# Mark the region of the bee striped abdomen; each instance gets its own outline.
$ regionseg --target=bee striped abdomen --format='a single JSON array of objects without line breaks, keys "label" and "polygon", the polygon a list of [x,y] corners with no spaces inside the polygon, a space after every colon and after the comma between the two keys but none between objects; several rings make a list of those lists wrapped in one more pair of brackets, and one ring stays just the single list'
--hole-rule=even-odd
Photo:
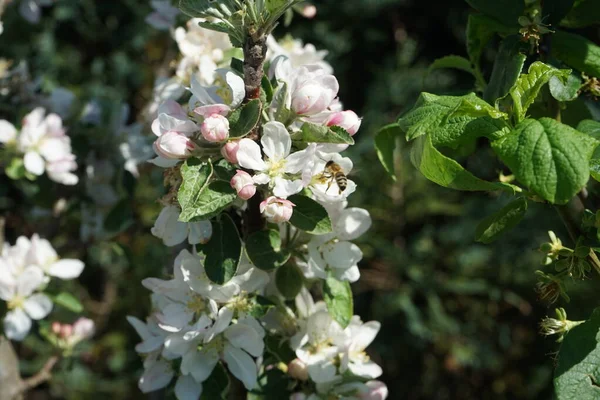
[{"label": "bee striped abdomen", "polygon": [[337,172],[334,177],[337,184],[339,188],[340,193],[344,191],[347,187],[347,179],[346,175],[342,172]]}]

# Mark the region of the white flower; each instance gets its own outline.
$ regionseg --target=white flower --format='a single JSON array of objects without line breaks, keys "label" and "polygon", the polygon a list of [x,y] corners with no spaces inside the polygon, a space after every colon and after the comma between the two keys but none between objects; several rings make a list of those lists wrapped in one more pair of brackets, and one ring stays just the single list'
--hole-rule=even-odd
[{"label": "white flower", "polygon": [[189,138],[183,134],[174,131],[170,131],[163,134],[154,142],[153,146],[156,153],[159,156],[166,159],[171,159],[178,160],[190,157],[196,148],[195,143]]},{"label": "white flower", "polygon": [[[319,153],[319,157],[315,157],[310,169],[306,169],[303,175],[303,180],[306,185],[310,187],[316,200],[324,205],[343,201],[356,190],[356,183],[347,177],[353,168],[353,164],[350,158],[344,157],[337,153],[328,153],[330,154]],[[326,170],[326,165],[330,160],[340,167],[341,171],[346,177],[346,186],[343,191],[338,185],[338,180]]]},{"label": "white flower", "polygon": [[0,120],[0,143],[7,144],[14,142],[17,136],[17,131],[13,124],[5,120]]},{"label": "white flower", "polygon": [[354,282],[359,279],[360,275],[357,263],[362,259],[362,252],[358,246],[350,242],[365,233],[370,227],[372,222],[368,211],[360,208],[349,208],[339,211],[330,209],[329,213],[333,223],[333,232],[325,235],[313,236],[308,244],[309,258],[307,262],[299,262],[298,266],[302,269],[307,278],[317,278],[326,279],[327,271],[331,271],[336,279]]},{"label": "white flower", "polygon": [[152,130],[155,135],[159,137],[168,132],[177,132],[185,135],[191,137],[193,133],[198,131],[199,129],[196,123],[189,119],[187,114],[181,105],[173,100],[167,100],[158,108],[158,117],[152,122]]},{"label": "white flower", "polygon": [[53,307],[51,299],[43,293],[34,293],[40,286],[44,284],[44,275],[41,269],[35,266],[28,267],[19,275],[15,278],[6,273],[4,266],[0,262],[0,299],[6,301],[9,310],[3,321],[5,334],[8,338],[19,341],[24,339],[30,330],[32,324],[31,319],[38,320],[44,318],[49,314]]},{"label": "white flower", "polygon": [[223,115],[217,114],[212,114],[204,119],[201,125],[201,132],[204,139],[210,142],[223,142],[229,138],[229,121]]},{"label": "white flower", "polygon": [[49,276],[56,277],[65,280],[75,279],[81,274],[84,268],[84,263],[76,259],[59,259],[58,255],[48,240],[42,239],[35,233],[31,239],[31,247],[27,255],[26,264],[37,266]]},{"label": "white flower", "polygon": [[151,231],[153,235],[161,239],[166,246],[175,246],[187,239],[189,244],[207,243],[212,234],[212,226],[210,221],[189,222],[189,223],[179,221],[180,210],[177,206],[168,205],[163,208],[158,217]]},{"label": "white flower", "polygon": [[158,77],[155,82],[153,92],[152,99],[147,108],[148,118],[153,118],[156,114],[160,106],[166,101],[179,99],[186,91],[185,86],[180,81],[179,77]]},{"label": "white flower", "polygon": [[223,104],[228,106],[232,109],[237,108],[243,101],[245,94],[245,87],[243,79],[239,75],[228,69],[219,69],[215,71],[216,75],[214,85],[208,87],[201,84],[199,80],[194,76],[192,76],[190,89],[192,96],[189,101],[189,109],[192,110],[200,106],[204,106],[216,104]]},{"label": "white flower", "polygon": [[304,65],[313,64],[319,65],[324,71],[330,74],[334,71],[331,65],[324,60],[328,53],[326,50],[318,50],[310,43],[303,45],[302,40],[294,38],[288,35],[278,41],[270,34],[267,39],[268,52],[267,57],[268,60],[273,60],[280,56],[284,56],[288,58],[292,66],[297,67]]},{"label": "white flower", "polygon": [[150,25],[157,29],[162,30],[168,30],[174,25],[176,17],[179,13],[179,9],[172,6],[170,0],[152,0],[151,5],[154,11],[146,17],[146,22]]},{"label": "white flower", "polygon": [[254,141],[249,139],[240,140],[237,158],[240,166],[260,172],[252,178],[258,184],[268,184],[272,187],[274,196],[285,198],[302,190],[303,186],[302,179],[287,178],[286,174],[298,174],[310,164],[314,154],[314,146],[309,146],[307,149],[290,154],[292,142],[289,132],[281,122],[268,122],[263,127],[263,133],[261,140],[263,151],[267,157],[264,161],[263,159],[260,146]]},{"label": "white flower", "polygon": [[24,166],[30,173],[40,176],[46,171],[51,180],[67,185],[75,185],[78,181],[78,177],[72,173],[77,167],[74,156],[71,151],[70,138],[65,133],[61,118],[55,114],[49,114],[44,118],[45,112],[44,108],[37,108],[23,118],[23,127],[17,138],[19,150],[25,153],[24,160]]},{"label": "white flower", "polygon": [[382,369],[368,357],[365,350],[372,342],[379,331],[381,326],[380,322],[374,321],[363,323],[358,316],[354,316],[349,325],[345,330],[346,336],[339,335],[334,340],[335,344],[342,350],[340,372],[343,373],[348,370],[355,375],[364,378],[373,379],[379,377],[382,373]]},{"label": "white flower", "polygon": [[331,113],[325,123],[326,126],[338,126],[344,129],[352,136],[356,134],[360,127],[362,122],[355,112],[350,110],[340,111]]},{"label": "white flower", "polygon": [[292,215],[295,204],[288,200],[278,198],[274,196],[271,196],[266,199],[260,203],[259,210],[265,217],[269,222],[278,223],[289,221]]}]

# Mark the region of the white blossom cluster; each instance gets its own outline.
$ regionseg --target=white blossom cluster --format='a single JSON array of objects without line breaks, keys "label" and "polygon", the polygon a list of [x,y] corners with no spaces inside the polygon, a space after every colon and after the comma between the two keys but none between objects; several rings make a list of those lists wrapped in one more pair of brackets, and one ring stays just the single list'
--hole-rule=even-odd
[{"label": "white blossom cluster", "polygon": [[0,143],[4,145],[7,152],[20,154],[23,158],[23,164],[26,171],[33,176],[39,176],[46,172],[49,178],[64,185],[74,185],[78,183],[78,176],[73,173],[77,168],[75,156],[72,152],[70,139],[67,135],[60,116],[52,113],[47,115],[44,108],[36,108],[23,118],[21,130],[17,130],[13,124],[5,120],[0,120]]},{"label": "white blossom cluster", "polygon": [[23,236],[19,237],[13,246],[5,243],[0,256],[0,299],[6,302],[8,311],[3,321],[5,335],[9,338],[15,340],[23,340],[30,330],[32,325],[32,320],[39,320],[44,318],[52,311],[53,303],[52,298],[43,292],[52,278],[58,278],[64,280],[75,279],[80,275],[84,267],[83,261],[73,259],[60,259],[49,241],[34,234],[30,240]]},{"label": "white blossom cluster", "polygon": [[[135,348],[144,358],[144,372],[138,384],[143,392],[159,390],[175,379],[175,395],[179,400],[198,399],[216,370],[224,367],[249,390],[259,390],[264,372],[277,369],[292,383],[291,400],[359,399],[380,400],[387,398],[387,386],[376,379],[383,373],[364,351],[378,334],[380,323],[373,321],[364,323],[355,315],[344,328],[338,323],[324,301],[314,302],[309,289],[330,278],[344,285],[360,278],[361,249],[352,242],[369,229],[372,221],[367,210],[348,206],[347,197],[356,190],[356,184],[348,177],[353,167],[352,160],[340,154],[349,145],[326,137],[299,143],[296,139],[308,129],[349,138],[358,131],[362,120],[352,111],[343,109],[337,97],[339,85],[329,66],[322,62],[322,54],[309,45],[311,63],[297,65],[279,50],[270,50],[276,56],[270,63],[270,81],[274,83],[272,98],[260,112],[259,140],[233,135],[234,125],[244,107],[245,87],[243,77],[233,69],[217,67],[209,83],[199,73],[191,73],[188,90],[189,100],[183,105],[171,98],[162,103],[152,124],[156,157],[150,162],[165,169],[165,183],[171,190],[160,200],[164,206],[151,232],[168,246],[184,245],[174,262],[172,279],[145,278],[143,285],[152,291],[152,312],[145,322],[135,317],[128,318],[143,341]],[[213,164],[221,161],[233,170],[230,184],[238,198],[229,205],[228,213],[241,221],[251,199],[260,196],[259,212],[280,234],[281,240],[294,249],[288,263],[299,270],[303,287],[292,305],[279,289],[275,271],[264,270],[252,263],[252,255],[243,249],[234,276],[219,285],[209,277],[206,253],[215,229],[213,220],[182,222],[182,207],[178,199],[178,189],[182,183],[181,166],[185,160],[207,160]],[[292,225],[296,205],[292,196],[301,193],[327,213],[332,229],[312,234]],[[266,344],[269,337],[277,340],[296,356],[284,363],[274,363]],[[202,54],[197,46],[191,55]]]}]

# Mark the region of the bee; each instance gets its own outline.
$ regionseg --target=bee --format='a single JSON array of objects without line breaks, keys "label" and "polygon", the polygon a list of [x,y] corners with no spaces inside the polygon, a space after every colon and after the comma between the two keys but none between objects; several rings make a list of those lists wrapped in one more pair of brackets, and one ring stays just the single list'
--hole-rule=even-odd
[{"label": "bee", "polygon": [[326,191],[327,192],[335,180],[338,186],[340,195],[347,187],[347,178],[343,171],[341,166],[333,161],[330,160],[326,163],[323,171],[321,175],[321,178],[329,181]]}]

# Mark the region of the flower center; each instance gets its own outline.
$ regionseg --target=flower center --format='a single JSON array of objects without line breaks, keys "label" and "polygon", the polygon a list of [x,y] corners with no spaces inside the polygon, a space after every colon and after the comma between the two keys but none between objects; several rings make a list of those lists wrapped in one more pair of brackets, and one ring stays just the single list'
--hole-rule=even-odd
[{"label": "flower center", "polygon": [[189,310],[195,313],[202,313],[206,308],[206,303],[203,297],[198,294],[194,294],[187,303],[186,306]]},{"label": "flower center", "polygon": [[268,173],[270,177],[274,177],[283,175],[285,172],[285,168],[287,161],[284,159],[277,160],[271,159],[270,158],[267,162],[268,169],[269,173]]},{"label": "flower center", "polygon": [[25,300],[24,298],[20,296],[17,296],[15,297],[9,301],[8,301],[7,305],[8,309],[11,309],[22,308],[23,304]]}]

